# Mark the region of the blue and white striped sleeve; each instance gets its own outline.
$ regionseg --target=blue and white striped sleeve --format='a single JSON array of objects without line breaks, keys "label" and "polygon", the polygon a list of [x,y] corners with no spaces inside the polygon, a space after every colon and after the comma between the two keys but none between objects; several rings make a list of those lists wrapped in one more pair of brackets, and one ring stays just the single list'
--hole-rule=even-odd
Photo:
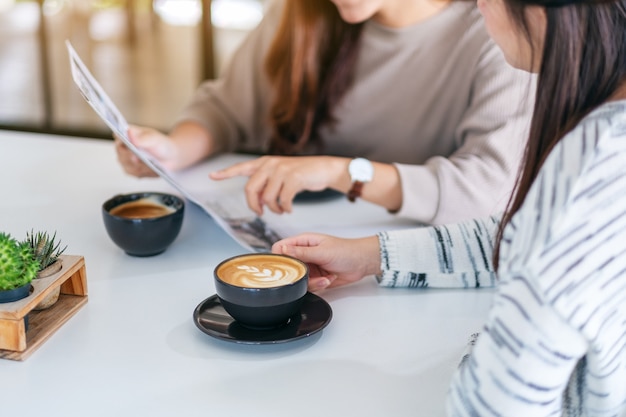
[{"label": "blue and white striped sleeve", "polygon": [[496,283],[496,276],[493,268],[492,259],[495,237],[500,217],[490,217],[482,220],[474,220],[453,225],[433,226],[416,229],[382,232],[378,234],[380,249],[382,273],[377,278],[381,286],[390,287],[474,288],[481,287],[493,287]]}]

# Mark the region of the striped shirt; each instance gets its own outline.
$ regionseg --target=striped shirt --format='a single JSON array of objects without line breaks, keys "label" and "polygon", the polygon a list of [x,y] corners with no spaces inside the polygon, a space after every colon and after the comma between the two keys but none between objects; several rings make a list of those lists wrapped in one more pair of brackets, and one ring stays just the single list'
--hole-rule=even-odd
[{"label": "striped shirt", "polygon": [[591,113],[551,151],[520,209],[504,229],[497,282],[490,260],[498,218],[449,226],[380,233],[382,273],[378,278],[381,285],[423,287],[485,287],[499,283],[492,309],[469,357],[464,360],[452,382],[447,401],[448,414],[452,416],[603,416],[626,417],[626,101],[606,103]]}]

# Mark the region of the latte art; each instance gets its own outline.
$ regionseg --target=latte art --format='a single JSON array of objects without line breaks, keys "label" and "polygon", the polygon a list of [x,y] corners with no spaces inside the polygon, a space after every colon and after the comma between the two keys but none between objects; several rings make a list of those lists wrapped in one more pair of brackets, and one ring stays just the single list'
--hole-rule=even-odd
[{"label": "latte art", "polygon": [[236,286],[251,288],[266,288],[287,285],[297,281],[305,275],[306,271],[304,266],[298,261],[283,257],[267,255],[251,255],[231,260],[218,267],[217,274],[223,281]]}]

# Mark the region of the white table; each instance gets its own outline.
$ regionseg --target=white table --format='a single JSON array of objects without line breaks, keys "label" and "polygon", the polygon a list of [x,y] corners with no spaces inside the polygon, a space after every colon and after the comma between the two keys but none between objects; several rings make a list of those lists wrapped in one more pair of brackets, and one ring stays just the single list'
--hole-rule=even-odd
[{"label": "white table", "polygon": [[[0,131],[0,229],[20,239],[31,229],[56,232],[68,246],[66,253],[85,256],[89,296],[87,304],[24,362],[0,360],[0,416],[14,416],[204,416],[443,416],[447,386],[470,333],[479,330],[494,294],[489,290],[412,290],[379,288],[372,278],[355,285],[319,294],[333,306],[333,320],[324,330],[308,338],[278,345],[241,345],[212,338],[196,328],[191,318],[195,306],[214,293],[212,270],[219,261],[244,251],[199,208],[188,204],[182,231],[172,246],[160,256],[136,259],[123,253],[107,237],[101,217],[101,203],[111,196],[123,192],[147,190],[176,191],[160,179],[136,179],[125,175],[117,164],[112,142]],[[333,217],[354,219],[354,229],[345,224],[340,234],[357,235],[371,231],[359,222],[369,215],[375,228],[404,226],[385,213],[362,202],[354,205],[340,201],[296,207],[293,217],[303,228]]]}]

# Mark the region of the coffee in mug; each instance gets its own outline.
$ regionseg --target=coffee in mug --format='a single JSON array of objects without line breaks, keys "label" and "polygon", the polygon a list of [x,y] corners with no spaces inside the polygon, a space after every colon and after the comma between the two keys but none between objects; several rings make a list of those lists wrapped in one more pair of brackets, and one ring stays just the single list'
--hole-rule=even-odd
[{"label": "coffee in mug", "polygon": [[109,213],[115,216],[134,219],[145,218],[152,218],[164,216],[175,212],[174,208],[169,207],[149,198],[142,198],[137,200],[126,202],[110,209]]},{"label": "coffee in mug", "polygon": [[113,242],[128,254],[132,256],[152,256],[162,253],[177,237],[182,227],[185,205],[184,200],[175,195],[160,192],[149,191],[115,195],[104,202],[101,207],[101,211],[106,231]]},{"label": "coffee in mug", "polygon": [[305,276],[307,272],[304,264],[292,258],[281,256],[259,254],[233,258],[221,264],[217,269],[216,273],[218,277],[226,283],[240,287],[249,288],[266,288],[292,284]]}]

